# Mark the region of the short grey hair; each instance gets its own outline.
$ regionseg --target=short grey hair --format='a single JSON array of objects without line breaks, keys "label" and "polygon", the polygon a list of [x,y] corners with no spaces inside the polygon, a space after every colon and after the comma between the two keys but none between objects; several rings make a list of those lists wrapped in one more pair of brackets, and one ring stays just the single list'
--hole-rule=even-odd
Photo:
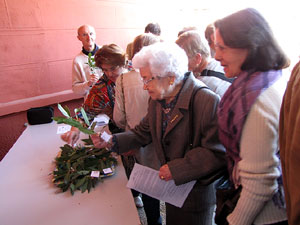
[{"label": "short grey hair", "polygon": [[184,49],[188,57],[193,57],[198,53],[200,53],[202,57],[206,59],[210,57],[209,47],[207,41],[202,34],[198,31],[187,31],[180,35],[176,41],[177,44]]},{"label": "short grey hair", "polygon": [[160,42],[142,48],[132,59],[133,67],[136,69],[138,69],[149,66],[153,77],[162,77],[175,76],[175,82],[178,83],[184,78],[184,74],[188,71],[188,59],[186,54],[183,49],[174,43]]}]

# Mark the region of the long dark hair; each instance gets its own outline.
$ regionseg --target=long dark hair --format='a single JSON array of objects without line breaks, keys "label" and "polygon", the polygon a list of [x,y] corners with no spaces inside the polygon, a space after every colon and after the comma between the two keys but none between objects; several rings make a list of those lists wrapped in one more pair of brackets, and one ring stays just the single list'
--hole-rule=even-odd
[{"label": "long dark hair", "polygon": [[214,23],[216,29],[218,29],[220,34],[221,35],[225,45],[231,48],[237,48],[248,49],[248,55],[245,61],[241,67],[242,70],[260,71],[277,70],[288,67],[290,62],[286,55],[278,44],[269,25],[262,15],[255,9],[251,8],[247,8],[230,15],[222,19],[218,20]]}]

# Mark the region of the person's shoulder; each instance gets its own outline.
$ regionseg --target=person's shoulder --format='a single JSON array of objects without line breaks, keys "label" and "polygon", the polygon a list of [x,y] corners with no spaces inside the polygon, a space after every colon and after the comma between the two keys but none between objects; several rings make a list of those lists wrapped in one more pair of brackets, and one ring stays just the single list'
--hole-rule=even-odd
[{"label": "person's shoulder", "polygon": [[212,89],[199,79],[195,79],[195,86],[193,91],[197,93],[195,95],[202,98],[210,98],[218,100],[220,99],[219,95],[215,93]]},{"label": "person's shoulder", "polygon": [[217,72],[225,74],[224,73],[224,69],[222,65],[221,66],[220,62],[212,58],[210,58],[208,62],[208,64],[206,68],[207,70],[211,70]]},{"label": "person's shoulder", "polygon": [[125,73],[121,76],[123,76],[123,81],[124,83],[139,84],[141,83],[141,78],[139,72],[138,72],[134,70],[130,71],[126,73]]},{"label": "person's shoulder", "polygon": [[[260,112],[266,112],[267,115],[273,114],[276,116],[278,115],[281,105],[282,101],[286,88],[287,80],[283,77],[281,77],[273,84],[261,93],[260,94],[253,105],[252,109],[255,109]],[[254,111],[256,111],[255,110],[251,110]]]},{"label": "person's shoulder", "polygon": [[82,62],[87,60],[88,58],[84,53],[83,54],[81,50],[74,58],[73,61],[78,63],[82,63]]},{"label": "person's shoulder", "polygon": [[139,75],[139,73],[138,72],[134,70],[129,70],[131,71],[128,71],[124,73],[123,74],[124,77],[135,75]]}]

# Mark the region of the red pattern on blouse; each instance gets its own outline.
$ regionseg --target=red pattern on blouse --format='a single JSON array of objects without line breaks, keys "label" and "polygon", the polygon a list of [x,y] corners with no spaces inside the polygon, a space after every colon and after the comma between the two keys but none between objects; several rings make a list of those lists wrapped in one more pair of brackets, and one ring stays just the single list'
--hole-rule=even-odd
[{"label": "red pattern on blouse", "polygon": [[104,74],[91,89],[83,105],[83,106],[85,110],[89,115],[89,116],[94,117],[98,115],[99,114],[105,114],[111,118],[112,120],[113,114],[113,109],[115,98],[115,83],[108,79],[106,75]]}]

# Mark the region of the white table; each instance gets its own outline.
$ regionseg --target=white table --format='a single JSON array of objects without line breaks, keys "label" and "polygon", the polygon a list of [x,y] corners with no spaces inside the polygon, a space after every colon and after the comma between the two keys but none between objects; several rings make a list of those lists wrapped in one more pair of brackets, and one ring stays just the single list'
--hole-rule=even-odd
[{"label": "white table", "polygon": [[55,122],[49,124],[29,126],[20,137],[5,157],[0,163],[0,224],[3,225],[136,225],[140,224],[138,214],[130,190],[126,187],[127,179],[125,175],[124,169],[120,161],[116,169],[116,174],[111,177],[105,178],[103,183],[99,183],[89,192],[82,193],[78,191],[72,196],[69,191],[60,194],[55,193],[58,189],[52,182],[52,176],[48,174],[53,171],[54,167],[53,161],[64,142],[60,139],[60,135],[56,134],[57,130],[57,126]]}]

